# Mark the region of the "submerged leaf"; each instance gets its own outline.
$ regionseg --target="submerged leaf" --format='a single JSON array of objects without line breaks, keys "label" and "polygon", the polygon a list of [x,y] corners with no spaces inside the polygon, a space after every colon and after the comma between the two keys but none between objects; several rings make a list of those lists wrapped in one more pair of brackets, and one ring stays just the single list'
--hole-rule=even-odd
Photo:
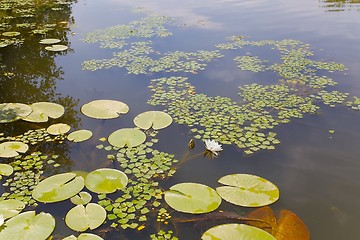
[{"label": "submerged leaf", "polygon": [[5,123],[12,122],[27,116],[32,113],[32,108],[28,105],[20,103],[4,103],[0,104],[0,123]]}]

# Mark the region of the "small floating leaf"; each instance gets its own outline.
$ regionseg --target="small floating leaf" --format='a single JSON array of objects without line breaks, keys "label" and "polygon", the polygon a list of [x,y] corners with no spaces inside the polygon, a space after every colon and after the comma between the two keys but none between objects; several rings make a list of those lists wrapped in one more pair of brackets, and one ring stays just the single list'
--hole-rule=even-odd
[{"label": "small floating leaf", "polygon": [[168,127],[172,122],[172,117],[168,114],[164,112],[160,111],[149,111],[141,113],[134,118],[134,124],[138,127],[146,130],[152,128],[156,130]]},{"label": "small floating leaf", "polygon": [[71,133],[67,136],[67,138],[69,141],[78,142],[82,142],[87,140],[91,138],[93,134],[90,130],[78,130]]},{"label": "small floating leaf", "polygon": [[19,155],[19,151],[21,153],[25,153],[28,149],[29,148],[28,145],[22,142],[16,141],[12,141],[10,142],[5,142],[0,144],[0,157],[9,158],[14,157]]},{"label": "small floating leaf", "polygon": [[98,169],[89,173],[86,177],[85,182],[86,187],[91,191],[97,193],[112,193],[119,189],[123,189],[127,184],[128,182],[128,178],[126,174],[121,171],[115,169],[105,168],[101,168],[103,169]]},{"label": "small floating leaf", "polygon": [[0,234],[0,239],[6,239],[10,240],[14,239],[39,240],[46,240],[50,235],[53,231],[55,227],[55,220],[53,216],[48,213],[44,213],[42,212],[36,215],[35,211],[29,211],[20,214],[6,221],[6,227],[1,229]]},{"label": "small floating leaf", "polygon": [[165,192],[165,200],[169,206],[178,211],[188,213],[198,214],[210,212],[216,210],[219,206],[221,202],[221,197],[217,194],[215,190],[205,185],[196,183],[181,183],[173,186],[169,190]]},{"label": "small floating leaf", "polygon": [[58,135],[66,133],[70,130],[71,127],[67,124],[61,123],[57,123],[59,124],[54,124],[49,126],[46,130],[49,134],[54,135]]},{"label": "small floating leaf", "polygon": [[15,216],[21,212],[25,207],[25,204],[21,201],[14,199],[10,199],[6,200],[0,201],[0,216],[3,216],[4,219],[10,218]]},{"label": "small floating leaf", "polygon": [[223,177],[218,180],[219,183],[224,184],[229,186],[224,186],[216,188],[216,190],[221,197],[225,200],[236,205],[244,206],[249,207],[256,207],[263,206],[271,204],[279,199],[279,191],[277,187],[272,183],[265,179],[254,175],[244,174],[232,174]]},{"label": "small floating leaf", "polygon": [[43,44],[56,44],[62,41],[59,39],[50,38],[48,39],[44,39],[40,40],[40,42],[38,43]]},{"label": "small floating leaf", "polygon": [[32,112],[32,108],[28,105],[20,103],[4,103],[0,104],[0,123],[5,123],[12,122],[27,116]]},{"label": "small floating leaf", "polygon": [[95,100],[83,105],[81,108],[81,112],[85,115],[92,118],[101,119],[110,119],[119,117],[122,114],[126,114],[129,110],[129,106],[124,103],[119,101],[113,100]]},{"label": "small floating leaf", "polygon": [[73,208],[69,210],[65,217],[65,222],[68,227],[76,231],[85,231],[89,228],[92,230],[97,228],[98,227],[105,221],[106,217],[106,211],[104,208],[97,204],[93,203],[88,203],[85,208],[83,205],[78,205]]},{"label": "small floating leaf", "polygon": [[146,137],[145,133],[138,129],[132,128],[124,128],[113,132],[108,138],[108,142],[113,146],[118,147],[126,147],[124,146],[131,148],[137,146],[141,144],[146,141]]},{"label": "small floating leaf", "polygon": [[276,238],[270,234],[265,231],[261,229],[243,224],[224,224],[222,225],[216,226],[212,228],[211,228],[204,233],[201,238],[203,240],[212,240],[216,239],[227,240],[246,240],[251,239],[272,240],[276,240]]},{"label": "small floating leaf", "polygon": [[56,45],[58,44],[50,46],[45,47],[46,50],[51,51],[57,52],[60,51],[64,51],[68,49],[68,47],[64,45]]},{"label": "small floating leaf", "polygon": [[35,188],[32,193],[32,197],[38,201],[47,203],[56,202],[62,201],[72,197],[78,193],[83,189],[84,185],[84,179],[81,177],[76,177],[76,173],[61,173],[63,174],[58,174],[47,178],[39,183]]},{"label": "small floating leaf", "polygon": [[91,201],[92,197],[88,192],[81,192],[77,195],[76,195],[71,198],[70,199],[71,202],[76,205],[85,205],[89,203]]}]

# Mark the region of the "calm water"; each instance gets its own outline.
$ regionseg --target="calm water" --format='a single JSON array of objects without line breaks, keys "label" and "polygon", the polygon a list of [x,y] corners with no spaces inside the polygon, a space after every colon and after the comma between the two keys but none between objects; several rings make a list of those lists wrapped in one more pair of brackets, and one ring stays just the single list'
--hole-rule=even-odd
[{"label": "calm water", "polygon": [[[216,44],[225,42],[226,37],[237,35],[249,36],[252,40],[270,40],[295,39],[310,44],[317,60],[332,61],[344,64],[348,69],[345,74],[336,72],[332,77],[340,84],[331,88],[360,97],[360,1],[276,0],[198,0],[168,1],[81,0],[71,5],[71,10],[62,16],[56,16],[58,21],[70,21],[67,29],[48,33],[47,37],[57,37],[68,43],[71,49],[63,54],[44,53],[37,44],[39,37],[29,37],[21,47],[0,48],[0,53],[3,70],[0,85],[0,102],[17,102],[58,101],[65,105],[67,113],[61,120],[76,128],[93,129],[95,134],[94,140],[83,144],[69,144],[59,153],[66,164],[61,171],[79,170],[90,171],[110,164],[104,154],[96,149],[97,139],[123,127],[132,127],[132,120],[138,113],[155,108],[146,103],[152,94],[147,87],[151,79],[162,75],[128,75],[124,69],[114,68],[92,72],[82,70],[82,61],[110,57],[112,50],[99,48],[98,44],[90,44],[80,41],[86,33],[114,25],[125,24],[139,18],[130,9],[141,7],[159,14],[174,17],[177,25],[171,28],[173,36],[163,39],[151,39],[159,51],[181,51],[214,50]],[[196,158],[184,164],[170,181],[164,183],[164,188],[180,182],[198,182],[216,187],[218,178],[231,173],[247,173],[261,176],[273,182],[280,188],[281,199],[273,205],[274,209],[288,209],[297,214],[307,226],[313,239],[337,240],[342,239],[355,239],[359,236],[360,196],[360,113],[341,106],[334,108],[323,106],[318,114],[307,115],[302,119],[294,119],[290,124],[282,125],[276,129],[281,143],[272,151],[262,151],[247,157],[236,146],[226,145],[218,159]],[[199,92],[212,96],[229,97],[238,102],[238,86],[255,82],[265,84],[269,81],[275,81],[274,76],[241,71],[228,61],[214,61],[202,72],[193,77],[192,83]],[[175,124],[161,132],[158,148],[174,154],[177,159],[202,152],[200,141],[195,142],[199,147],[190,152],[187,147],[188,140],[192,137],[187,126]],[[80,113],[81,105],[95,99],[117,99],[129,104],[131,111],[119,119],[104,121],[89,119]],[[203,229],[180,224],[178,236],[182,239],[200,239]],[[2,126],[2,131],[13,136],[33,126],[23,123],[13,123]],[[66,235],[73,233],[59,222],[55,234]],[[245,210],[224,204],[223,208],[241,212]],[[3,73],[9,71],[17,73],[15,78],[6,77]],[[126,234],[129,239],[145,239],[140,235]],[[64,213],[58,208],[51,212],[60,218]],[[108,235],[107,239],[128,239],[116,235]],[[329,129],[335,129],[335,134],[329,134]],[[48,126],[48,122],[37,126]]]}]

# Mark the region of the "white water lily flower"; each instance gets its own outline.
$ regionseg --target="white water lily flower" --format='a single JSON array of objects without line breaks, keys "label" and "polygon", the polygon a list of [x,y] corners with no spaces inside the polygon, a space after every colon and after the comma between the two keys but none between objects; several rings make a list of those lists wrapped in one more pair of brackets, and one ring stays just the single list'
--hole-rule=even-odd
[{"label": "white water lily flower", "polygon": [[[223,150],[221,145],[217,142],[214,140],[206,140],[204,141],[208,154],[209,152],[211,157],[212,155],[212,154],[216,156],[218,156],[218,152],[222,151]],[[206,153],[205,154],[206,156]]]}]

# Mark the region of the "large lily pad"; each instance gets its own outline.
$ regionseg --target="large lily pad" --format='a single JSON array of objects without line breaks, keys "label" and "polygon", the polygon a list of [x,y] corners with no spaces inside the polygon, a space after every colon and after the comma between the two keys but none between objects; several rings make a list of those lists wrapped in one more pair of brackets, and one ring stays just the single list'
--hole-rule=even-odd
[{"label": "large lily pad", "polygon": [[216,190],[221,197],[225,200],[236,205],[248,207],[258,207],[268,205],[275,202],[279,199],[279,190],[277,186],[265,179],[258,176],[246,174],[232,174],[223,177],[217,181],[220,183],[229,186],[224,186],[216,188]]},{"label": "large lily pad", "polygon": [[56,44],[54,45],[53,45],[45,47],[46,50],[55,52],[64,51],[68,49],[68,47],[64,45]]},{"label": "large lily pad", "polygon": [[23,120],[33,122],[47,122],[49,117],[55,119],[60,117],[64,114],[65,110],[63,106],[59,104],[48,102],[38,102],[31,105],[30,105],[32,109],[33,110],[31,114],[27,116],[22,118]]},{"label": "large lily pad", "polygon": [[13,172],[13,167],[11,165],[7,164],[0,164],[0,178],[1,180],[1,175],[4,176],[10,176]]},{"label": "large lily pad", "polygon": [[71,133],[67,136],[67,138],[69,141],[78,142],[82,142],[87,140],[91,138],[93,134],[90,130],[78,130]]},{"label": "large lily pad", "polygon": [[128,182],[128,178],[126,174],[121,171],[115,169],[105,168],[101,168],[103,169],[98,169],[91,172],[86,176],[85,182],[86,188],[87,188],[91,191],[97,193],[112,193],[119,189],[122,189],[126,186]]},{"label": "large lily pad", "polygon": [[181,212],[197,214],[206,213],[213,211],[217,209],[221,203],[221,197],[217,194],[215,190],[205,185],[196,183],[181,183],[173,186],[169,190],[165,192],[165,200],[169,206],[176,210]]},{"label": "large lily pad", "polygon": [[106,211],[104,208],[97,204],[93,203],[88,203],[85,208],[83,205],[78,205],[71,209],[69,211],[66,215],[65,220],[66,225],[70,228],[76,231],[81,231],[79,232],[85,231],[89,228],[92,230],[97,228],[98,227],[105,221],[106,217]]},{"label": "large lily pad", "polygon": [[168,114],[164,112],[160,111],[148,111],[142,113],[138,115],[134,118],[134,124],[138,127],[142,129],[150,129],[151,127],[156,130],[168,127],[172,122],[172,117]]},{"label": "large lily pad", "polygon": [[20,32],[12,31],[8,31],[10,32],[6,32],[2,33],[2,35],[8,37],[13,37],[21,35],[20,34]]},{"label": "large lily pad", "polygon": [[49,134],[54,135],[58,135],[66,133],[70,130],[71,127],[67,124],[61,123],[57,123],[59,124],[53,124],[49,126],[46,130]]},{"label": "large lily pad", "polygon": [[57,202],[65,200],[72,197],[78,193],[83,189],[84,185],[84,179],[81,177],[76,177],[76,173],[64,173],[60,174],[54,175],[40,182],[35,188],[32,193],[32,197],[38,201],[48,203]]},{"label": "large lily pad", "polygon": [[5,223],[6,227],[1,229],[0,234],[0,239],[15,240],[23,239],[30,240],[46,240],[50,235],[53,231],[55,227],[55,220],[53,216],[48,213],[44,213],[42,212],[36,215],[35,211],[29,211],[20,214],[10,219]]},{"label": "large lily pad", "polygon": [[25,153],[28,149],[29,148],[28,145],[22,142],[16,141],[12,141],[8,142],[5,142],[0,144],[0,157],[9,158],[14,157],[19,155],[19,153]]},{"label": "large lily pad", "polygon": [[61,42],[61,40],[59,39],[50,38],[46,39],[43,39],[38,42],[41,44],[56,44]]},{"label": "large lily pad", "polygon": [[146,141],[146,137],[145,133],[138,129],[132,128],[124,128],[113,132],[108,138],[108,142],[113,146],[118,147],[133,147],[137,146],[141,144]]},{"label": "large lily pad", "polygon": [[32,108],[28,105],[20,103],[4,103],[0,104],[0,123],[5,123],[12,122],[27,116],[32,113]]},{"label": "large lily pad", "polygon": [[201,238],[203,240],[213,240],[217,239],[226,240],[249,240],[253,239],[270,240],[276,240],[276,238],[270,234],[263,230],[258,228],[243,224],[224,224],[222,225],[216,226],[212,228],[211,228],[204,233]]},{"label": "large lily pad", "polygon": [[21,212],[25,207],[25,205],[22,201],[14,199],[9,199],[1,201],[0,202],[0,216],[2,215],[4,219],[10,218],[15,216]]},{"label": "large lily pad", "polygon": [[95,100],[83,105],[81,108],[81,112],[85,115],[92,118],[101,119],[110,119],[119,117],[122,114],[126,114],[129,110],[129,109],[128,105],[122,102],[114,100]]},{"label": "large lily pad", "polygon": [[86,233],[81,233],[77,238],[73,235],[71,235],[67,237],[62,239],[63,240],[102,240],[104,239],[94,234]]}]

